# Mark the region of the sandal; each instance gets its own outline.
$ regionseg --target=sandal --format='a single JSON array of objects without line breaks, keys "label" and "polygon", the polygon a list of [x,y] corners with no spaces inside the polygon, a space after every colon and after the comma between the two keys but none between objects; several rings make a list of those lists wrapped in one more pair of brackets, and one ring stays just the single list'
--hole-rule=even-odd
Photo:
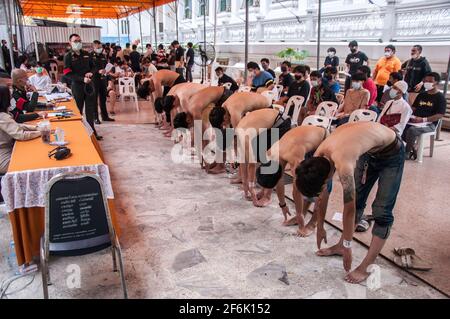
[{"label": "sandal", "polygon": [[414,254],[405,254],[407,255],[394,256],[394,262],[399,266],[406,269],[422,271],[428,271],[432,269],[433,268],[421,259],[421,258]]},{"label": "sandal", "polygon": [[367,231],[370,227],[371,225],[371,221],[365,220],[367,219],[362,219],[358,224],[355,230],[357,232],[363,232]]}]

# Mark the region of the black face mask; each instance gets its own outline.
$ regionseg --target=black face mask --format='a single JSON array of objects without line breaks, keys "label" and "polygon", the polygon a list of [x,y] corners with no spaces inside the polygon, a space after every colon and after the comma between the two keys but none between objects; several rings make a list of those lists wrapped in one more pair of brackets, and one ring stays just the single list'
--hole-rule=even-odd
[{"label": "black face mask", "polygon": [[387,86],[391,87],[393,84],[390,80],[388,81],[387,82]]},{"label": "black face mask", "polygon": [[283,73],[287,71],[287,67],[283,66],[282,65],[281,70]]},{"label": "black face mask", "polygon": [[296,75],[294,76],[297,81],[303,80],[301,79],[304,78],[300,75]]},{"label": "black face mask", "polygon": [[352,48],[350,49],[351,53],[354,53],[358,50],[356,48]]},{"label": "black face mask", "polygon": [[325,78],[330,81],[331,79],[332,81],[332,75],[325,75]]}]

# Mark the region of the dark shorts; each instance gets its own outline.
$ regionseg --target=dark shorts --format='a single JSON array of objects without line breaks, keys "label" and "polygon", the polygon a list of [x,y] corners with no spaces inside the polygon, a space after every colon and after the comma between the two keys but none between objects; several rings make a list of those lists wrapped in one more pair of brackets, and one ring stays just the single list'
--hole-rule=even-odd
[{"label": "dark shorts", "polygon": [[182,83],[185,83],[186,81],[182,75],[179,75],[178,77],[174,82],[172,86]]},{"label": "dark shorts", "polygon": [[224,92],[218,101],[217,100],[216,106],[222,106],[222,105],[233,93],[232,91],[225,88],[224,91]]},{"label": "dark shorts", "polygon": [[[284,134],[288,132],[291,128],[291,122],[290,118],[286,118],[278,125],[261,133],[252,140],[252,148],[257,162],[263,163],[267,163],[268,161],[266,157],[266,153],[271,147],[274,143],[281,139]],[[274,128],[278,128],[278,136],[275,134],[272,138],[272,133]]]}]

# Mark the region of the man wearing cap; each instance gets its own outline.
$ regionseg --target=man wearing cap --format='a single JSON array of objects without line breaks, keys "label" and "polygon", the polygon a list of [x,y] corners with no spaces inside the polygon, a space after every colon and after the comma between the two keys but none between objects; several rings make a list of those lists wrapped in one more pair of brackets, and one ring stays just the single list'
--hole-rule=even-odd
[{"label": "man wearing cap", "polygon": [[408,84],[404,81],[398,81],[393,84],[389,92],[390,100],[386,103],[381,114],[380,119],[380,123],[393,129],[397,134],[401,136],[412,114],[412,109],[408,103],[402,96],[407,92]]},{"label": "man wearing cap", "polygon": [[357,41],[353,40],[354,41],[350,41],[348,46],[350,50],[351,53],[348,54],[345,61],[347,67],[347,71],[348,75],[345,82],[345,91],[346,91],[350,88],[351,82],[351,75],[352,75],[357,72],[359,67],[363,65],[367,65],[368,63],[368,58],[366,54],[365,53],[358,50],[358,45]]}]

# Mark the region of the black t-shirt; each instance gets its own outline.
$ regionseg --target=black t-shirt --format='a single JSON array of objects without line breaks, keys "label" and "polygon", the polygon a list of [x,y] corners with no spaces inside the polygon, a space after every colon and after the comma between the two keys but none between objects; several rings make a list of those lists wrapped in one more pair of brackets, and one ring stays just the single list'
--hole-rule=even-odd
[{"label": "black t-shirt", "polygon": [[230,90],[233,92],[237,91],[239,88],[239,87],[234,79],[233,79],[229,76],[225,74],[223,74],[223,75],[220,79],[219,77],[218,84],[221,85],[222,85],[226,83],[230,83],[232,84]]},{"label": "black t-shirt", "polygon": [[276,77],[275,72],[271,69],[269,68],[266,72],[270,73],[275,80]]},{"label": "black t-shirt", "polygon": [[368,58],[365,53],[364,53],[360,51],[357,52],[348,54],[345,63],[350,65],[349,72],[350,76],[357,72],[358,67],[362,66],[364,61],[368,61]]},{"label": "black t-shirt", "polygon": [[193,65],[194,63],[194,50],[191,48],[190,47],[187,51],[186,55],[186,59],[188,59],[189,57],[188,65]]},{"label": "black t-shirt", "polygon": [[284,74],[280,74],[279,79],[279,83],[283,85],[284,88],[289,88],[291,85],[295,80],[291,73],[289,73],[285,75]]},{"label": "black t-shirt", "polygon": [[438,114],[445,114],[446,110],[446,100],[444,96],[441,92],[434,94],[430,94],[426,92],[421,92],[416,98],[413,104],[414,111],[412,115],[420,117],[429,117]]},{"label": "black t-shirt", "polygon": [[294,81],[289,87],[287,94],[288,98],[290,98],[295,95],[303,96],[304,98],[304,102],[302,106],[306,104],[310,90],[310,85],[308,81],[300,81],[302,82]]},{"label": "black t-shirt", "polygon": [[184,54],[184,50],[181,46],[177,48],[175,52],[176,60],[177,61],[181,61],[182,57],[183,59]]},{"label": "black t-shirt", "polygon": [[130,54],[130,58],[132,70],[135,72],[140,72],[140,57],[141,57],[140,53],[136,51],[132,51]]},{"label": "black t-shirt", "polygon": [[[416,59],[411,59],[407,61],[402,64],[402,69],[406,70],[406,73],[404,79],[408,84],[408,92],[415,92],[415,86],[422,81],[427,73],[431,72],[431,68],[426,58],[421,56],[419,59],[415,60]],[[424,88],[422,87],[420,92],[424,92]]]}]

